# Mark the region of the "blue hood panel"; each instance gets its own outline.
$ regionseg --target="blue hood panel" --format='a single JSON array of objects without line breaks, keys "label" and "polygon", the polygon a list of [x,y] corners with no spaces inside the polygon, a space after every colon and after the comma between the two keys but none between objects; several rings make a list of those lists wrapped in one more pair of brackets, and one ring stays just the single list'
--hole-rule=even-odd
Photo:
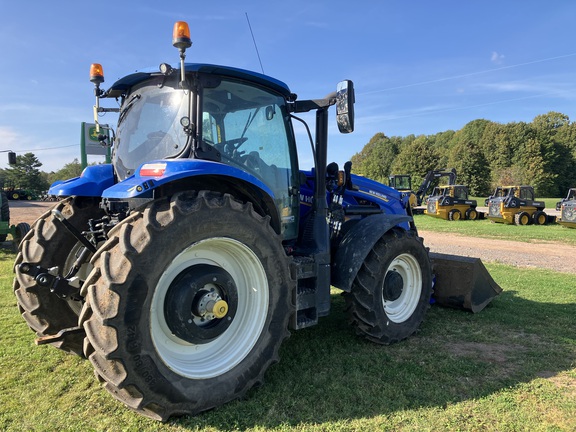
[{"label": "blue hood panel", "polygon": [[86,167],[80,176],[69,180],[54,182],[47,193],[58,196],[87,196],[98,197],[102,196],[103,191],[114,184],[114,176],[112,164],[103,164],[99,165],[94,165]]}]

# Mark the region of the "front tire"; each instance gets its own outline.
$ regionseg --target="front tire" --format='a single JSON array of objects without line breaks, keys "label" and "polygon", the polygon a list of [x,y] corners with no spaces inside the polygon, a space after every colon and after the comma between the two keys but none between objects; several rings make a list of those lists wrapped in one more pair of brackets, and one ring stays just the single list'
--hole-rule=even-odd
[{"label": "front tire", "polygon": [[530,214],[528,212],[522,211],[523,212],[516,213],[514,216],[514,221],[516,225],[523,226],[529,225],[531,222]]},{"label": "front tire", "polygon": [[229,195],[201,192],[181,194],[149,204],[143,211],[135,213],[109,233],[109,241],[101,247],[93,259],[94,269],[82,289],[88,296],[81,319],[87,334],[86,354],[106,388],[112,395],[140,414],[162,421],[173,415],[194,414],[215,407],[242,396],[254,385],[261,383],[268,367],[279,360],[278,349],[288,334],[288,320],[292,309],[290,301],[295,282],[290,278],[289,265],[280,238],[272,229],[268,219],[257,214],[250,204],[241,204]]},{"label": "front tire", "polygon": [[[65,300],[50,292],[48,288],[39,286],[31,276],[21,273],[18,267],[21,262],[26,262],[46,268],[59,267],[59,276],[64,276],[68,270],[67,263],[71,263],[73,253],[78,242],[60,222],[48,211],[38,219],[20,242],[19,251],[14,264],[15,277],[13,286],[20,312],[30,328],[35,332],[38,337],[53,335],[63,329],[77,326],[81,304],[72,300]],[[67,219],[70,223],[80,231],[85,230],[89,219],[101,217],[103,213],[99,208],[96,200],[88,198],[68,198],[55,206]],[[75,333],[68,336],[63,340],[51,343],[51,345],[62,350],[82,356],[83,335]],[[21,231],[29,227],[20,226]]]},{"label": "front tire", "polygon": [[417,237],[414,232],[409,232],[398,229],[393,229],[382,237],[376,244],[365,260],[353,283],[351,292],[345,294],[350,323],[355,327],[357,333],[376,343],[385,344],[395,343],[412,335],[420,326],[429,307],[429,303],[432,292],[432,280],[430,262],[421,238]]},{"label": "front tire", "polygon": [[453,209],[448,212],[448,219],[451,221],[457,221],[461,220],[462,215],[459,209]]}]

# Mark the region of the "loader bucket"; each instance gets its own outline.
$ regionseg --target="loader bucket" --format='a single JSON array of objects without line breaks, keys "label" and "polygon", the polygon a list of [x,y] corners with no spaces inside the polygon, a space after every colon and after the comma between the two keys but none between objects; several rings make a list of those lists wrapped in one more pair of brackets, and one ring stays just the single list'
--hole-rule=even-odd
[{"label": "loader bucket", "polygon": [[502,292],[502,288],[495,282],[479,258],[466,257],[435,253],[430,253],[433,272],[435,276],[434,291],[434,298],[437,303],[443,306],[467,310],[475,313],[481,311],[491,300]]}]

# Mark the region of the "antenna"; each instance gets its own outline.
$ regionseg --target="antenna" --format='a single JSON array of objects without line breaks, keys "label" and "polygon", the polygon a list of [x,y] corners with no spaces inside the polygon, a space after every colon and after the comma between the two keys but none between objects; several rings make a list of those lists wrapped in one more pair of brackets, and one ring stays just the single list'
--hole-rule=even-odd
[{"label": "antenna", "polygon": [[262,64],[262,63],[258,49],[254,36],[250,22],[247,11],[245,14],[252,37],[255,48],[257,54],[261,69],[263,74],[265,74]]}]

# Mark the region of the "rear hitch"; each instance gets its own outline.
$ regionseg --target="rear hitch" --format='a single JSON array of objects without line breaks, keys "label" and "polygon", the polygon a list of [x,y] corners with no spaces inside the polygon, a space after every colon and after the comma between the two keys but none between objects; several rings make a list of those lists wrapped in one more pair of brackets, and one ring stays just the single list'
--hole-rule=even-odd
[{"label": "rear hitch", "polygon": [[24,262],[18,265],[18,268],[21,273],[26,274],[34,278],[38,285],[49,289],[53,293],[63,299],[70,298],[74,300],[82,300],[79,294],[80,290],[80,279],[75,277],[69,279],[63,278],[54,273],[58,272],[58,268],[48,269],[28,263]]},{"label": "rear hitch", "polygon": [[50,335],[36,338],[34,343],[38,346],[56,342],[59,342],[63,340],[68,336],[73,334],[84,333],[84,328],[81,326],[72,327],[63,329],[58,332],[58,333],[54,335]]}]

